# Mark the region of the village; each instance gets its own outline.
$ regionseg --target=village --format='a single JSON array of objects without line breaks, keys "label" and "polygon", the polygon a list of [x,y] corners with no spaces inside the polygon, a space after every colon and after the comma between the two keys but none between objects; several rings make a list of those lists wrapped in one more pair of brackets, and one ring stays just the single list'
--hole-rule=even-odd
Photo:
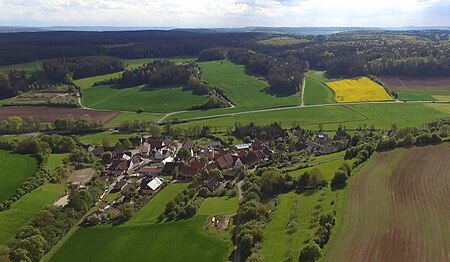
[{"label": "village", "polygon": [[[102,223],[113,223],[121,214],[119,207],[127,203],[134,205],[136,200],[148,201],[169,183],[198,183],[209,190],[210,194],[216,193],[225,187],[234,188],[237,181],[241,179],[245,171],[252,172],[258,167],[269,166],[273,164],[273,156],[275,152],[290,152],[295,151],[314,156],[330,154],[345,149],[350,140],[350,136],[344,130],[338,129],[333,136],[323,132],[315,133],[311,139],[300,138],[297,142],[288,147],[284,143],[263,142],[257,139],[252,142],[230,146],[218,140],[203,138],[201,145],[188,138],[181,142],[165,137],[156,138],[146,137],[132,137],[128,139],[120,139],[116,145],[111,147],[86,145],[81,143],[77,145],[102,160],[104,167],[100,177],[109,185],[105,190],[98,203],[97,208],[86,217],[83,225],[90,226]],[[72,192],[86,188],[86,181],[70,181]]]}]

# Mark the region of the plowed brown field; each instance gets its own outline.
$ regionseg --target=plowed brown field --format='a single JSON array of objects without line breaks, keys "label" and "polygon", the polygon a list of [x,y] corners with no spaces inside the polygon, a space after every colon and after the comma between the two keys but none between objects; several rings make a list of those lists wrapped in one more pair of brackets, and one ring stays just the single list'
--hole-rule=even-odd
[{"label": "plowed brown field", "polygon": [[384,76],[380,77],[381,81],[390,87],[397,91],[408,91],[429,92],[450,92],[450,78],[446,77],[429,77],[417,78],[401,77]]},{"label": "plowed brown field", "polygon": [[444,144],[439,146],[397,150],[392,152],[380,153],[374,156],[359,173],[354,179],[349,186],[345,210],[344,219],[336,237],[331,242],[324,261],[393,261],[397,262],[430,261],[450,261],[450,144]]},{"label": "plowed brown field", "polygon": [[9,106],[7,107],[0,107],[0,120],[4,120],[11,116],[18,116],[25,120],[32,117],[41,121],[42,122],[52,122],[58,119],[72,119],[77,120],[84,117],[89,116],[90,119],[101,122],[105,123],[111,120],[120,115],[120,112],[101,111],[95,110],[84,109],[76,108],[65,108],[47,107],[41,106],[37,107],[33,106]]}]

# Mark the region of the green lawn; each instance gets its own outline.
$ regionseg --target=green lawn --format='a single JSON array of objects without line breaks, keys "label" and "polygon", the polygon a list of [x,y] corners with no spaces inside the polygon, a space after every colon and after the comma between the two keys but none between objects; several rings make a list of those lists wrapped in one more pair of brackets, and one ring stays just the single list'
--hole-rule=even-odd
[{"label": "green lawn", "polygon": [[21,185],[27,179],[33,175],[37,167],[37,160],[30,156],[25,155],[17,154],[11,152],[0,150],[0,202],[8,199],[13,196],[16,191]]},{"label": "green lawn", "polygon": [[63,164],[63,160],[70,154],[50,154],[47,165],[47,168],[51,171],[55,170],[55,169]]},{"label": "green lawn", "polygon": [[139,113],[139,114],[135,112],[123,112],[117,117],[107,123],[107,126],[113,127],[114,126],[118,126],[124,122],[127,121],[132,122],[136,120],[141,121],[155,121],[161,118],[162,114],[148,113]]},{"label": "green lawn", "polygon": [[98,86],[94,87],[83,89],[82,104],[88,107],[99,109],[104,109],[120,111],[135,111],[139,109],[142,109],[146,112],[164,113],[185,110],[193,106],[203,104],[207,101],[207,96],[201,96],[195,95],[189,90],[185,90],[181,87],[170,87],[153,90],[144,90],[143,86],[127,88],[117,88],[109,86]]},{"label": "green lawn", "polygon": [[28,223],[44,206],[51,204],[64,194],[64,185],[59,185],[47,184],[29,193],[13,204],[9,210],[0,212],[0,245],[3,245],[13,238],[17,230]]},{"label": "green lawn", "polygon": [[129,138],[138,135],[134,133],[132,134],[125,134],[115,133],[111,131],[106,131],[102,132],[89,134],[86,134],[78,136],[78,137],[80,141],[81,142],[85,144],[98,145],[102,145],[104,137],[108,139],[110,145],[113,146],[121,139]]},{"label": "green lawn", "polygon": [[223,89],[227,95],[237,107],[241,107],[249,109],[262,108],[268,108],[299,105],[300,101],[300,97],[298,93],[287,97],[272,95],[267,92],[268,85],[267,81],[246,74],[243,65],[236,65],[227,60],[222,61],[212,61],[199,63],[204,70],[203,75],[206,81]]},{"label": "green lawn", "polygon": [[238,208],[238,202],[237,197],[231,198],[230,198],[226,196],[222,197],[214,197],[205,199],[199,209],[197,214],[200,215],[212,216],[219,215],[228,215],[236,213]]},{"label": "green lawn", "polygon": [[199,216],[189,220],[159,224],[124,226],[120,226],[113,228],[107,226],[103,226],[86,229],[78,229],[72,236],[49,261],[62,261],[66,262],[75,261],[170,261],[192,261],[199,262],[203,261],[207,262],[212,261],[227,261],[228,252],[228,244],[217,239],[202,230],[206,217]]},{"label": "green lawn", "polygon": [[305,76],[306,86],[304,94],[304,104],[309,105],[326,104],[335,103],[334,95],[333,91],[323,83],[330,80],[324,77],[323,72],[315,71],[308,71]]},{"label": "green lawn", "polygon": [[[115,227],[107,226],[99,226],[87,229],[79,228],[50,259],[50,261],[196,261],[226,261],[232,244],[219,234],[215,235],[207,233],[204,229],[204,224],[209,214],[216,212],[214,208],[206,206],[201,213],[191,219],[182,221],[162,223],[157,223],[157,218],[164,210],[166,203],[175,198],[175,196],[187,187],[187,183],[171,184],[164,189],[143,208],[134,215],[132,219],[123,225]],[[220,198],[215,198],[205,203],[225,204],[228,208],[237,207],[236,199],[227,200]]]},{"label": "green lawn", "polygon": [[131,220],[127,222],[127,226],[128,225],[153,224],[157,222],[157,218],[164,212],[166,204],[175,198],[181,192],[188,187],[189,183],[176,183],[174,184],[170,184],[160,192],[145,206],[134,215]]},{"label": "green lawn", "polygon": [[394,122],[399,126],[419,126],[442,117],[448,117],[449,115],[447,111],[450,110],[450,105],[446,104],[439,105],[439,109],[432,108],[429,104],[395,103],[385,103],[383,104],[347,105],[336,105],[277,110],[276,111],[247,113],[238,115],[226,116],[210,119],[189,122],[181,125],[187,126],[198,125],[208,125],[211,127],[218,127],[218,131],[226,131],[227,128],[234,126],[235,122],[239,122],[242,124],[248,124],[252,122],[258,125],[266,125],[275,122],[281,122],[284,126],[288,127],[298,123],[301,127],[316,130],[321,123],[324,129],[329,130],[336,130],[341,123],[348,129],[359,128],[366,124],[369,128],[372,123],[377,128],[381,128],[385,129],[390,128]]}]

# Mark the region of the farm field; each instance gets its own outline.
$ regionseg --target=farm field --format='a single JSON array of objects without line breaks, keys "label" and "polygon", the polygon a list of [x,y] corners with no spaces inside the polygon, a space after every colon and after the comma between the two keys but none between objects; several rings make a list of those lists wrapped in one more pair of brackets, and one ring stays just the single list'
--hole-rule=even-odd
[{"label": "farm field", "polygon": [[[182,221],[162,223],[156,223],[158,217],[164,210],[166,203],[173,199],[176,195],[186,188],[188,184],[182,183],[178,184],[170,184],[153,199],[129,221],[123,225],[115,227],[107,226],[99,226],[91,228],[80,228],[69,238],[49,261],[78,261],[82,260],[107,261],[141,261],[145,260],[160,261],[226,261],[232,245],[230,240],[222,239],[205,231],[204,224],[208,216],[215,215],[216,209],[209,206],[223,203],[225,199],[217,198],[209,200],[206,207],[201,206],[202,214],[198,213],[194,218]],[[235,201],[225,201],[227,204]]]},{"label": "farm field", "polygon": [[79,119],[87,117],[93,120],[105,123],[117,117],[121,113],[117,112],[105,111],[94,110],[75,108],[61,108],[41,106],[37,107],[33,106],[12,106],[8,107],[0,107],[0,120],[4,120],[11,116],[18,116],[25,120],[31,117],[38,120],[42,122],[53,122],[58,119]]},{"label": "farm field", "polygon": [[450,224],[448,223],[450,199],[450,144],[443,145],[408,149],[398,149],[394,151],[377,154],[364,166],[348,187],[348,193],[342,225],[336,236],[331,242],[324,261],[369,261],[450,261]]},{"label": "farm field", "polygon": [[388,101],[393,100],[385,90],[382,86],[366,77],[362,77],[357,79],[346,79],[329,82],[325,83],[335,92],[336,101],[341,103],[348,102],[359,102],[382,101]]},{"label": "farm field", "polygon": [[45,184],[45,185],[38,188],[24,196],[12,205],[10,209],[0,212],[0,246],[5,244],[12,239],[19,228],[25,225],[45,206],[51,204],[64,194],[64,186],[62,185]]},{"label": "farm field", "polygon": [[372,124],[377,128],[381,128],[385,129],[390,128],[394,122],[399,126],[408,126],[412,125],[419,126],[427,122],[436,120],[438,117],[449,117],[450,105],[440,103],[439,108],[433,108],[431,104],[409,103],[384,103],[382,104],[352,105],[336,105],[300,108],[288,109],[264,112],[245,113],[240,115],[224,116],[211,119],[194,121],[182,124],[180,125],[208,125],[215,128],[220,132],[225,132],[229,126],[233,126],[236,121],[242,124],[247,124],[252,122],[258,125],[266,125],[275,122],[281,122],[284,126],[289,127],[294,124],[298,124],[304,128],[308,128],[314,130],[318,129],[318,125],[322,124],[324,129],[332,131],[337,129],[339,124],[343,124],[348,129],[352,129],[361,127],[366,124],[369,128]]},{"label": "farm field", "polygon": [[85,144],[96,145],[101,145],[103,144],[103,140],[106,138],[110,145],[110,146],[114,146],[119,140],[120,139],[129,138],[135,136],[137,136],[137,134],[125,134],[115,133],[111,131],[103,131],[105,132],[92,133],[80,135],[78,137],[80,141],[81,142]]},{"label": "farm field", "polygon": [[0,71],[5,70],[11,70],[13,69],[26,71],[30,73],[36,73],[42,69],[43,60],[39,60],[37,61],[26,63],[24,63],[9,65],[0,66]]},{"label": "farm field", "polygon": [[198,211],[197,215],[227,215],[236,213],[238,208],[238,201],[237,197],[235,197],[231,198],[227,196],[222,196],[224,197],[214,197],[205,199],[202,204]]},{"label": "farm field", "polygon": [[444,78],[435,77],[437,78],[430,77],[424,78],[397,77],[383,76],[378,77],[386,84],[390,87],[396,91],[401,92],[405,91],[412,92],[417,92],[440,93],[450,93],[450,77]]},{"label": "farm field", "polygon": [[127,121],[132,122],[137,120],[140,121],[155,121],[159,119],[163,115],[156,113],[146,113],[126,112],[122,112],[121,114],[107,123],[106,126],[113,127],[118,126],[124,122]]},{"label": "farm field", "polygon": [[331,81],[324,76],[324,72],[316,71],[308,71],[305,75],[305,82],[306,88],[304,94],[304,104],[307,105],[328,104],[337,102],[335,100],[333,91],[325,85],[325,81]]},{"label": "farm field", "polygon": [[132,69],[137,68],[152,61],[157,60],[167,60],[171,61],[175,63],[181,63],[185,62],[194,61],[196,60],[196,57],[175,57],[171,58],[150,58],[134,59],[130,59],[124,60],[124,62],[127,67],[127,68]]},{"label": "farm field", "polygon": [[204,71],[203,76],[206,81],[223,89],[227,95],[236,106],[248,109],[273,108],[276,107],[300,105],[300,95],[296,94],[289,96],[278,96],[267,93],[268,84],[267,81],[246,74],[243,65],[236,65],[227,60],[222,61],[201,62],[200,64]]},{"label": "farm field", "polygon": [[0,202],[8,199],[13,196],[16,191],[21,185],[24,182],[33,175],[37,167],[37,160],[31,156],[18,154],[13,153],[8,151],[0,150],[0,180],[2,181],[0,184]]},{"label": "farm field", "polygon": [[207,101],[207,97],[194,95],[191,90],[185,90],[181,87],[175,87],[152,90],[144,90],[143,86],[127,88],[116,88],[109,86],[97,86],[84,89],[83,90],[82,104],[86,106],[92,108],[123,111],[135,111],[139,109],[143,109],[146,112],[164,113],[185,110],[193,106],[203,104]]}]

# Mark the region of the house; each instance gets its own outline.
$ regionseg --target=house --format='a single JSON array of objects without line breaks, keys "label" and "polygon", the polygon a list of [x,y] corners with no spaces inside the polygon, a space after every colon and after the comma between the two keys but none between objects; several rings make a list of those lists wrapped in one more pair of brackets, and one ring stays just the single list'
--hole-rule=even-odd
[{"label": "house", "polygon": [[212,140],[211,140],[210,144],[210,148],[218,148],[218,149],[222,148],[222,145],[220,141]]},{"label": "house", "polygon": [[223,170],[231,168],[235,165],[234,164],[235,161],[233,157],[230,153],[227,154],[221,157],[216,160],[217,166],[218,168]]},{"label": "house", "polygon": [[145,142],[140,146],[139,150],[139,154],[144,157],[148,157],[150,155],[151,149],[151,145],[149,143]]},{"label": "house", "polygon": [[314,142],[311,141],[307,143],[307,150],[317,150],[321,148],[322,146],[322,145],[315,142]]},{"label": "house", "polygon": [[138,171],[139,174],[143,176],[155,177],[162,172],[162,168],[157,167],[143,166],[145,167],[141,167]]},{"label": "house", "polygon": [[264,157],[264,153],[261,151],[248,151],[247,155],[241,158],[241,160],[242,164],[251,168],[255,167],[263,158]]},{"label": "house", "polygon": [[216,177],[211,178],[206,184],[206,187],[211,191],[213,192],[220,188],[221,184],[222,186],[222,181],[218,178]]},{"label": "house", "polygon": [[192,180],[193,176],[194,176],[199,173],[207,172],[206,163],[196,158],[192,158],[187,165],[181,166],[180,170],[180,174],[183,179],[188,180]]},{"label": "house", "polygon": [[[141,146],[143,142],[143,139],[140,137],[130,137],[132,138],[127,139],[131,142],[132,146],[136,148]],[[119,140],[120,142],[120,139]]]},{"label": "house", "polygon": [[322,145],[326,144],[329,140],[329,138],[328,134],[321,132],[317,134],[315,139],[314,142],[318,144]]},{"label": "house", "polygon": [[160,190],[161,186],[163,185],[163,181],[159,178],[155,177],[157,178],[149,179],[142,179],[140,187],[140,191],[142,194],[151,195],[155,194],[156,192]]},{"label": "house", "polygon": [[173,152],[169,147],[165,147],[156,151],[154,156],[156,160],[161,160],[165,159],[169,157],[173,154]]},{"label": "house", "polygon": [[126,179],[122,179],[122,180],[116,183],[111,191],[111,193],[115,193],[120,192],[126,187],[128,183]]},{"label": "house", "polygon": [[345,132],[344,130],[340,129],[339,129],[335,132],[337,133],[333,136],[332,141],[342,141],[350,139],[350,135]]},{"label": "house", "polygon": [[224,172],[223,173],[224,178],[227,179],[234,179],[236,177],[236,173],[233,169],[229,169]]},{"label": "house", "polygon": [[397,132],[394,130],[389,130],[388,132],[388,136],[391,137],[393,137],[397,136]]},{"label": "house", "polygon": [[235,145],[235,148],[238,150],[249,149],[253,146],[252,145],[251,143],[247,143],[245,144],[241,144]]},{"label": "house", "polygon": [[142,166],[146,164],[146,161],[143,159],[142,159],[140,155],[134,155],[131,157],[129,169],[127,170],[134,170],[141,167]]},{"label": "house", "polygon": [[184,142],[181,148],[182,148],[186,150],[191,151],[193,149],[194,145],[193,141],[191,139],[187,138]]},{"label": "house", "polygon": [[124,172],[128,170],[130,165],[130,161],[128,160],[113,160],[113,161],[109,167],[105,170],[105,173],[110,176],[119,176],[123,174]]},{"label": "house", "polygon": [[304,150],[308,148],[308,146],[305,140],[300,140],[290,148],[292,149],[290,150],[295,150],[299,151]]}]

